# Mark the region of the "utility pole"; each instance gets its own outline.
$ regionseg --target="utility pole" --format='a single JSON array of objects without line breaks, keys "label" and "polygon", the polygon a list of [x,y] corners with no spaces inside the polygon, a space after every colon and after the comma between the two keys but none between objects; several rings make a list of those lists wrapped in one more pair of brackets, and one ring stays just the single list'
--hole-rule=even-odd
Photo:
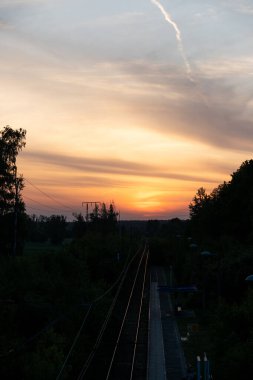
[{"label": "utility pole", "polygon": [[122,235],[121,226],[120,211],[118,212],[119,220],[118,218],[119,224],[119,249],[118,256],[118,260],[119,262],[121,257],[122,251]]},{"label": "utility pole", "polygon": [[90,206],[94,205],[97,206],[97,204],[101,204],[101,202],[93,201],[86,201],[82,202],[82,208],[84,204],[85,206],[86,204],[86,222],[88,222],[89,218],[89,212],[88,214],[89,208],[89,204]]},{"label": "utility pole", "polygon": [[14,172],[15,190],[15,194],[14,213],[14,228],[13,245],[12,256],[14,257],[16,256],[17,240],[17,229],[18,211],[18,187],[17,172],[17,168],[15,164],[14,168]]}]

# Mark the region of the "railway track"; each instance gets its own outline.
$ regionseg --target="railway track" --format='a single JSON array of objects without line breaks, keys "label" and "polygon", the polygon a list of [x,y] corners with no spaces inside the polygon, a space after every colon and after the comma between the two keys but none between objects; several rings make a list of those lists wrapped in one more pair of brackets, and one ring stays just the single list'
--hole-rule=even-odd
[{"label": "railway track", "polygon": [[91,357],[89,361],[85,363],[79,374],[77,380],[92,380],[96,379],[107,380],[146,380],[147,356],[148,326],[149,290],[149,252],[147,244],[136,256],[129,267],[125,277],[122,281],[115,296],[110,316],[102,329],[102,333]]}]

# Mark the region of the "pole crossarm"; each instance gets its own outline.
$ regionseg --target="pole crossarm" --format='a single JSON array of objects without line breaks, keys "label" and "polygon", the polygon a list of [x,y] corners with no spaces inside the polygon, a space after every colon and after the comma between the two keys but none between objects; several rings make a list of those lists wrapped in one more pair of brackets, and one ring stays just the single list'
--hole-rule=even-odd
[{"label": "pole crossarm", "polygon": [[82,208],[85,204],[86,206],[86,220],[88,223],[89,215],[88,213],[89,209],[89,205],[91,206],[93,205],[98,206],[96,205],[103,203],[99,201],[83,201],[82,204]]}]

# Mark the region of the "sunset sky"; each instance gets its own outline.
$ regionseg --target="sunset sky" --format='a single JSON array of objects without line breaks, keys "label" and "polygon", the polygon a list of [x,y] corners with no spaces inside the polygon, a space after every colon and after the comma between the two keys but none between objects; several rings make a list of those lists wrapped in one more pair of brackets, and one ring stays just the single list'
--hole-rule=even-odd
[{"label": "sunset sky", "polygon": [[210,191],[225,180],[247,159],[252,159],[253,142],[253,2],[249,0],[91,0],[0,0],[0,114],[1,128],[6,125],[27,130],[27,145],[18,158],[18,170],[26,180],[23,193],[28,213],[40,215],[63,214],[71,218],[72,212],[86,211],[81,207],[84,201],[114,202],[123,219],[168,219],[173,217],[188,218],[188,206],[197,190],[201,186]]}]

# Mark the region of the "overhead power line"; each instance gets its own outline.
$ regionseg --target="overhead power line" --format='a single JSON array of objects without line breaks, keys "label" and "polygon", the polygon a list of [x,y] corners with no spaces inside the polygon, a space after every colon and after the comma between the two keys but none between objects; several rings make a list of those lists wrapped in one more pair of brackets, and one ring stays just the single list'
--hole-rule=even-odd
[{"label": "overhead power line", "polygon": [[[42,206],[46,208],[59,211],[59,208],[56,208],[43,203],[33,199],[25,195],[23,195],[23,197],[29,200]],[[29,208],[33,208],[34,207],[28,206]]]},{"label": "overhead power line", "polygon": [[38,191],[48,198],[61,206],[70,210],[73,211],[70,207],[64,204],[52,196],[48,194],[42,190],[37,186],[32,183],[31,181],[26,178],[23,179]]},{"label": "overhead power line", "polygon": [[[71,310],[66,313],[62,313],[56,318],[50,321],[43,327],[38,331],[28,338],[22,343],[9,349],[4,353],[0,353],[0,358],[9,356],[10,354],[14,354],[18,352],[31,342],[36,339],[42,334],[46,332],[50,327],[54,325],[59,321],[66,317],[67,315],[72,313],[81,307],[83,308],[83,304],[78,303],[73,306]],[[80,328],[80,333],[78,332],[72,345],[73,349],[77,340],[83,328],[87,318],[90,312],[91,307],[99,303],[102,299],[106,297],[106,295],[112,291],[119,282],[121,278],[134,258],[136,257],[139,252],[137,252],[131,260],[132,261],[128,262],[130,254],[129,253],[122,271],[118,277],[115,281],[104,293],[93,300],[88,304],[89,307],[83,319],[82,324]],[[62,369],[64,369],[66,363],[65,362]],[[72,351],[72,349],[68,356],[68,358]]]},{"label": "overhead power line", "polygon": [[[136,257],[140,252],[140,248],[133,257],[128,262],[130,255],[130,251],[127,258],[123,269],[116,280],[111,286],[108,290],[91,302],[89,309],[85,315],[79,330],[76,335],[69,351],[63,363],[56,379],[59,380],[64,370],[68,360],[73,350],[82,331],[88,316],[91,310],[95,306],[109,293],[113,290],[119,282],[119,290],[131,264]],[[106,327],[112,310],[112,306],[117,298],[117,292],[112,302],[112,304],[105,319],[102,327],[98,334],[96,342],[85,363],[83,367],[79,376],[82,380],[84,374],[87,370],[91,362],[96,350],[100,344],[104,331]]]}]

